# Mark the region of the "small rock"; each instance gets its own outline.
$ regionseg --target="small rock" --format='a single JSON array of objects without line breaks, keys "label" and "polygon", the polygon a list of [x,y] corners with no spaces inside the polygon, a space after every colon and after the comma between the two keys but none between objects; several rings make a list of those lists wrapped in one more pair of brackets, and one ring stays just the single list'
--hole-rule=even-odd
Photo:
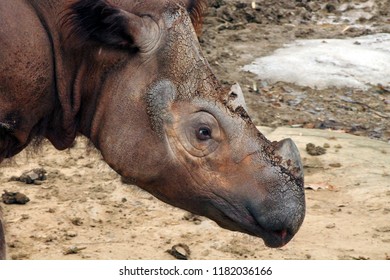
[{"label": "small rock", "polygon": [[207,249],[200,254],[204,257],[206,257],[210,255],[210,250]]},{"label": "small rock", "polygon": [[73,231],[68,231],[66,234],[67,237],[76,237],[77,235],[77,233]]},{"label": "small rock", "polygon": [[71,247],[70,247],[64,250],[63,253],[64,255],[75,254],[76,254],[82,250],[86,249],[86,247],[81,247],[73,246]]},{"label": "small rock", "polygon": [[359,256],[357,257],[352,257],[353,260],[369,260],[370,258],[369,257]]},{"label": "small rock", "polygon": [[2,199],[5,204],[25,204],[31,200],[27,197],[27,196],[22,193],[18,192],[9,192],[5,190],[3,194],[2,195]]},{"label": "small rock", "polygon": [[18,177],[14,176],[9,179],[12,181],[18,181],[23,182],[27,184],[32,184],[41,185],[43,181],[47,179],[47,175],[46,177],[47,172],[45,169],[41,168],[37,168],[22,173],[22,175]]},{"label": "small rock", "polygon": [[14,260],[20,260],[27,259],[29,258],[29,254],[25,253],[19,253],[11,255],[11,259]]},{"label": "small rock", "polygon": [[342,166],[341,163],[330,163],[329,166],[336,168],[338,168]]},{"label": "small rock", "polygon": [[77,217],[71,219],[72,224],[76,225],[77,226],[81,226],[83,223],[81,218]]},{"label": "small rock", "polygon": [[186,220],[192,222],[197,225],[201,224],[202,220],[200,216],[194,214],[187,212],[189,213],[187,213],[183,216],[183,220]]},{"label": "small rock", "polygon": [[336,11],[336,8],[334,4],[330,3],[329,3],[327,4],[326,4],[325,8],[328,13],[332,13]]},{"label": "small rock", "polygon": [[331,229],[336,227],[335,223],[333,223],[326,225],[327,230],[328,229]]},{"label": "small rock", "polygon": [[45,243],[49,243],[55,241],[53,240],[57,240],[58,239],[54,236],[50,235],[46,237],[45,236],[44,241]]},{"label": "small rock", "polygon": [[21,216],[22,220],[26,220],[30,218],[31,217],[27,214],[22,214]]},{"label": "small rock", "polygon": [[177,259],[182,260],[188,260],[190,256],[191,252],[187,244],[179,243],[179,244],[172,246],[172,248],[166,251],[168,253]]},{"label": "small rock", "polygon": [[316,146],[312,143],[308,143],[306,146],[306,151],[307,151],[309,155],[316,156],[322,155],[326,153],[326,152],[325,148],[318,146]]}]

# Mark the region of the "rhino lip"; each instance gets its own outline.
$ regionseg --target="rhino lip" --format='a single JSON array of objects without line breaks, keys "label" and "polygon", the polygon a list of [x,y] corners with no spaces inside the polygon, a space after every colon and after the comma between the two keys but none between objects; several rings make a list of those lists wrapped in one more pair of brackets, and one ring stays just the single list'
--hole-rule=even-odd
[{"label": "rhino lip", "polygon": [[292,239],[294,235],[293,230],[282,224],[277,226],[273,226],[267,227],[263,226],[250,211],[248,211],[250,214],[254,222],[253,224],[256,232],[260,228],[263,234],[263,236],[262,237],[265,243],[268,247],[275,248],[281,247],[285,245]]},{"label": "rhino lip", "polygon": [[236,211],[232,212],[235,214],[227,214],[228,211],[224,211],[221,209],[221,205],[214,205],[218,212],[219,219],[216,219],[216,221],[220,226],[225,228],[231,230],[242,232],[250,235],[262,238],[266,246],[273,248],[277,248],[282,247],[290,241],[294,235],[292,231],[288,228],[268,228],[260,224],[252,213],[248,209],[243,214],[241,210],[240,216]]},{"label": "rhino lip", "polygon": [[285,245],[292,239],[293,235],[289,229],[288,228],[274,229],[268,229],[264,227],[257,222],[246,225],[241,225],[242,231],[245,233],[259,237],[263,239],[265,244],[269,247],[273,248],[277,248],[282,247]]}]

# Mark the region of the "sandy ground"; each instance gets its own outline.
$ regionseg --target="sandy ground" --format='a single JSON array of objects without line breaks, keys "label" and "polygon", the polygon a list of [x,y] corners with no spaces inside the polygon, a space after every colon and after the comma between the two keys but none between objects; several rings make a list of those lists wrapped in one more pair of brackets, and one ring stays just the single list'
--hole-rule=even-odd
[{"label": "sandy ground", "polygon": [[[390,259],[390,147],[389,106],[390,94],[386,87],[374,86],[368,90],[344,89],[335,88],[320,90],[283,83],[270,83],[251,74],[240,71],[241,67],[295,39],[344,38],[389,31],[390,7],[386,1],[258,1],[254,10],[250,1],[227,1],[219,0],[212,3],[201,40],[204,52],[217,76],[226,84],[241,82],[250,112],[256,124],[268,126],[260,130],[276,141],[291,136],[299,147],[304,158],[307,202],[307,215],[301,230],[288,245],[280,249],[267,249],[260,239],[222,229],[208,219],[192,216],[181,210],[165,204],[134,186],[123,184],[119,176],[102,162],[99,154],[87,145],[84,139],[78,139],[74,148],[64,152],[55,151],[47,142],[36,152],[31,151],[23,152],[11,161],[0,165],[0,191],[22,192],[31,199],[26,205],[7,205],[1,202],[6,222],[9,259],[174,259],[167,251],[177,244],[185,244],[190,248],[190,259]],[[31,185],[9,180],[12,176],[20,176],[23,172],[40,167],[47,171],[47,179],[39,185]],[[310,157],[305,149],[307,143],[328,147],[324,155]],[[301,99],[298,93],[304,93],[305,98]]]}]

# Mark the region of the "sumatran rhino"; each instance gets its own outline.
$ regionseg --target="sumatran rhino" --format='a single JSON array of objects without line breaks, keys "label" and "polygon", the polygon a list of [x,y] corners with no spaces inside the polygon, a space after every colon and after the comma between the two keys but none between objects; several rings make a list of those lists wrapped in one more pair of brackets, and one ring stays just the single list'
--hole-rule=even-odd
[{"label": "sumatran rhino", "polygon": [[269,247],[279,247],[290,241],[303,222],[305,211],[302,167],[298,150],[289,138],[276,143],[268,141],[256,128],[247,113],[242,93],[238,85],[228,88],[223,87],[214,75],[200,49],[196,33],[200,28],[205,1],[195,0],[114,0],[110,1],[98,0],[73,1],[65,0],[15,0],[0,2],[0,161],[16,154],[38,137],[47,138],[59,150],[71,147],[77,133],[87,136],[100,151],[105,161],[122,176],[167,203],[210,218],[225,228],[261,237]]}]

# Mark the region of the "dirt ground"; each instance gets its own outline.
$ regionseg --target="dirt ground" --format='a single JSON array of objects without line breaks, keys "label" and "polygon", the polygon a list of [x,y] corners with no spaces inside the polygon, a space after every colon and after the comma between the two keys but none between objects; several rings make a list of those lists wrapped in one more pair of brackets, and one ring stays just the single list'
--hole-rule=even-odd
[{"label": "dirt ground", "polygon": [[[390,259],[390,124],[390,85],[378,85],[364,91],[350,88],[320,90],[283,83],[269,83],[239,69],[258,57],[270,54],[276,49],[296,39],[343,38],[390,31],[390,6],[388,1],[269,1],[246,1],[214,0],[205,19],[204,32],[200,39],[204,53],[215,73],[225,84],[240,83],[245,95],[250,114],[256,124],[269,127],[261,129],[272,139],[291,137],[296,141],[304,158],[307,202],[307,216],[300,232],[287,246],[279,249],[267,249],[260,239],[222,229],[206,218],[194,216],[165,204],[134,186],[128,185],[100,159],[100,155],[79,138],[73,148],[64,152],[55,151],[47,142],[37,151],[24,152],[11,161],[2,163],[0,171],[0,191],[22,192],[31,200],[23,205],[8,205],[1,202],[6,222],[9,259],[175,259],[167,251],[177,244],[184,244],[190,248],[190,259]],[[9,179],[33,168],[44,168],[46,180],[31,185]],[[309,156],[304,147],[310,142],[326,148],[326,155]],[[346,14],[351,15],[349,20],[344,19]]]}]

